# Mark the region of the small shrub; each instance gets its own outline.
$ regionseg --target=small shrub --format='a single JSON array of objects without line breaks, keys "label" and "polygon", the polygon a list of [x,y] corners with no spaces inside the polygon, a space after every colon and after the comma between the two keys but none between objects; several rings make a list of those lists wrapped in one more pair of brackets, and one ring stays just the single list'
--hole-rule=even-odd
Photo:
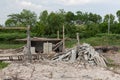
[{"label": "small shrub", "polygon": [[2,69],[8,66],[8,63],[2,62],[0,62],[0,69]]}]

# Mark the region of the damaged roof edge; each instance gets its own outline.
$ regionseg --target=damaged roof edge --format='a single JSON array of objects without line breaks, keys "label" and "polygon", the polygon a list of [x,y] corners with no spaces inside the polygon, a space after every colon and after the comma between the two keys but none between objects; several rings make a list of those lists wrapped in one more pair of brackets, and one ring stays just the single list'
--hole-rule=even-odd
[{"label": "damaged roof edge", "polygon": [[[63,39],[51,38],[44,38],[34,37],[30,39],[32,40],[30,41],[61,41]],[[23,38],[25,39],[16,39],[16,41],[27,41],[27,38]]]}]

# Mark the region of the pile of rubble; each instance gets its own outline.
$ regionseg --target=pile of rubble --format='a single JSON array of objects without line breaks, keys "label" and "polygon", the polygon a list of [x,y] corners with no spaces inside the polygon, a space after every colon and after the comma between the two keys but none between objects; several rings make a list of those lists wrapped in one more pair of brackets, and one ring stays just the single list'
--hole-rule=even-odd
[{"label": "pile of rubble", "polygon": [[106,60],[101,54],[96,51],[95,50],[93,47],[88,44],[84,43],[83,45],[80,45],[76,47],[69,50],[68,50],[62,54],[55,55],[53,59],[51,60],[60,61],[69,61],[73,62],[78,61],[85,63],[89,63],[93,65],[98,65],[99,66],[106,67]]},{"label": "pile of rubble", "polygon": [[[40,53],[42,54],[37,54],[35,51],[35,47],[31,47],[31,52],[33,56],[33,54],[36,55],[37,57],[33,58],[35,57],[34,56],[31,58],[35,59],[38,59],[36,58],[39,57],[39,59],[44,60],[45,58],[45,60],[47,59],[55,61],[64,61],[77,62],[75,61],[81,62],[85,64],[89,64],[88,63],[92,65],[97,65],[102,67],[106,67],[106,60],[101,54],[96,51],[95,50],[93,47],[88,44],[84,43],[85,44],[75,46],[75,47],[65,51],[62,53],[56,53],[54,52],[53,54],[53,51],[51,55],[51,53],[47,54],[43,53],[44,54]],[[4,53],[6,53],[2,55],[4,55],[8,53],[11,54],[9,53],[14,54],[20,54],[22,55],[23,53],[23,58],[26,54],[26,52],[27,50],[25,46],[23,50],[23,46],[22,48],[13,50],[5,50]],[[3,53],[3,51],[0,52]]]}]

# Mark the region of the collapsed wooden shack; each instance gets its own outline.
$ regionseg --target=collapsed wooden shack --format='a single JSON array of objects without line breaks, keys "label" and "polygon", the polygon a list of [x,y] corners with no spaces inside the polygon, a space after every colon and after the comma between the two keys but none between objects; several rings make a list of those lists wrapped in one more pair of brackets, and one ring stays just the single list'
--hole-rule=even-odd
[{"label": "collapsed wooden shack", "polygon": [[65,50],[67,51],[63,53],[65,54],[59,54],[55,56],[54,56],[52,60],[57,61],[69,61],[73,62],[78,61],[84,63],[85,65],[88,64],[93,65],[97,65],[103,67],[107,67],[106,63],[107,61],[104,56],[99,53],[96,51],[95,50],[92,46],[89,45],[91,44],[84,43],[80,45],[78,45],[68,50]]},{"label": "collapsed wooden shack", "polygon": [[[52,38],[43,38],[33,37],[35,38],[31,38],[31,47],[35,47],[35,52],[38,53],[43,53],[48,51],[61,52],[63,51],[63,43],[62,39]],[[15,41],[26,42],[27,41],[26,37],[25,39],[18,39]],[[48,49],[49,47],[49,51]]]}]

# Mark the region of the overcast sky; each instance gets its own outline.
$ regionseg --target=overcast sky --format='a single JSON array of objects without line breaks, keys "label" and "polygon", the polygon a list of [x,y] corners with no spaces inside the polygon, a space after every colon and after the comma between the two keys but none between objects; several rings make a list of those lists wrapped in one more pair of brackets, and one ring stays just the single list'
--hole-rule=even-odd
[{"label": "overcast sky", "polygon": [[116,11],[119,10],[120,10],[120,0],[1,0],[0,3],[0,24],[4,24],[5,20],[7,19],[7,15],[14,13],[18,13],[22,11],[22,9],[28,9],[32,11],[33,11],[39,15],[41,11],[46,10],[50,11],[48,12],[53,11],[58,11],[60,9],[64,9],[66,11],[70,11],[77,12],[75,11],[91,12],[99,14],[102,16],[104,16],[106,14],[111,13],[115,15]]}]

